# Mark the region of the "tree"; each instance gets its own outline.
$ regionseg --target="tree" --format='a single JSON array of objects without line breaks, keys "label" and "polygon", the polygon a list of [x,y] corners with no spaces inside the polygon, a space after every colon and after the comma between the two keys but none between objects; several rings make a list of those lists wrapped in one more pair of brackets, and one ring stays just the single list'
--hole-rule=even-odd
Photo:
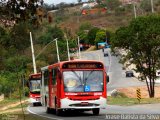
[{"label": "tree", "polygon": [[[67,51],[67,45],[66,40],[62,40],[64,41],[59,41],[58,44],[59,50],[60,60],[63,61],[68,60]],[[56,59],[57,59],[57,58],[56,57]]]},{"label": "tree", "polygon": [[89,30],[87,37],[88,38],[88,42],[93,45],[95,44],[95,42],[96,34],[99,29],[100,28],[93,27],[93,28]]},{"label": "tree", "polygon": [[80,31],[79,33],[78,31],[79,40],[80,38],[80,43],[88,43],[87,37],[87,33],[84,31]]},{"label": "tree", "polygon": [[[4,97],[10,97],[10,95],[14,90],[16,86],[16,81],[13,81],[13,74],[12,77],[10,73],[6,74],[8,75],[0,74],[0,95],[3,94],[6,96]],[[12,79],[12,83],[11,81]]]},{"label": "tree", "polygon": [[8,32],[4,29],[1,27],[0,28],[0,44],[4,46],[4,47],[8,47],[10,43],[10,36]]},{"label": "tree", "polygon": [[64,34],[62,30],[62,29],[57,26],[52,27],[50,26],[49,25],[47,29],[49,29],[37,39],[39,39],[39,43],[46,45],[47,44],[53,40],[53,39],[58,38],[59,41],[60,39],[60,41],[64,39]]},{"label": "tree", "polygon": [[101,0],[96,0],[96,1],[99,5],[101,2]]},{"label": "tree", "polygon": [[26,0],[28,1],[22,0],[2,0],[0,3],[0,13],[1,11],[0,18],[2,19],[12,21],[10,20],[15,21],[17,22],[15,23],[18,23],[23,21],[24,22],[31,20],[31,21],[35,19],[32,18],[35,18],[37,10],[36,12],[36,10],[38,7],[43,5],[43,0]]},{"label": "tree", "polygon": [[29,30],[29,27],[27,23],[20,23],[16,25],[11,29],[10,36],[11,34],[10,42],[10,46],[14,46],[17,50],[22,50],[20,51],[24,52],[24,49],[30,46]]},{"label": "tree", "polygon": [[5,67],[4,68],[6,69],[1,70],[0,75],[0,92],[4,93],[6,95],[4,96],[10,97],[11,93],[12,93],[18,90],[19,88],[20,83],[19,85],[20,80],[19,82],[20,79],[19,79],[22,74],[24,75],[25,72],[24,72],[26,68],[26,63],[28,62],[28,58],[25,56],[21,56],[17,54],[13,57],[8,57],[10,58],[6,59],[4,63]]},{"label": "tree", "polygon": [[[156,70],[160,68],[160,16],[156,15],[149,15],[151,16],[146,16],[138,17],[137,19],[133,19],[127,27],[122,27],[117,30],[114,37],[112,38],[111,43],[113,47],[116,47],[126,49],[126,51],[128,51],[126,56],[125,57],[126,61],[128,61],[129,60],[131,64],[135,64],[137,66],[136,67],[135,71],[141,73],[145,78],[148,89],[149,95],[151,98],[154,97],[155,92],[154,89],[156,77]],[[149,82],[146,80],[149,79]]]},{"label": "tree", "polygon": [[55,25],[54,27],[48,30],[48,32],[52,33],[52,37],[54,38],[58,38],[58,40],[63,40],[64,38],[64,34],[61,28]]},{"label": "tree", "polygon": [[142,0],[140,4],[140,6],[144,11],[149,12],[151,11],[151,4],[150,0]]},{"label": "tree", "polygon": [[119,0],[105,0],[105,3],[108,9],[113,10],[114,10],[120,6],[121,4]]},{"label": "tree", "polygon": [[106,30],[106,40],[107,44],[110,44],[110,40],[112,32],[108,30]]},{"label": "tree", "polygon": [[83,1],[81,0],[77,0],[78,3],[81,3]]},{"label": "tree", "polygon": [[88,39],[87,36],[90,29],[92,29],[92,27],[91,23],[87,22],[85,22],[81,24],[79,28],[78,33],[77,33],[80,39],[80,42],[83,43],[88,43]]},{"label": "tree", "polygon": [[99,42],[105,42],[106,38],[106,34],[105,30],[99,30],[96,34],[95,43],[97,44]]},{"label": "tree", "polygon": [[1,44],[0,46],[1,50],[0,51],[1,56],[0,57],[0,64],[1,62],[0,67],[0,72],[2,69],[3,71],[5,66],[4,65],[5,59],[9,58],[6,56],[8,56],[7,51]]},{"label": "tree", "polygon": [[16,72],[20,72],[24,70],[26,66],[26,65],[29,61],[27,57],[26,56],[22,56],[16,55],[18,56],[11,57],[5,61],[5,70],[13,73]]},{"label": "tree", "polygon": [[86,29],[86,31],[91,29],[92,27],[91,23],[87,22],[85,22],[81,24],[79,28],[79,31],[85,31]]}]

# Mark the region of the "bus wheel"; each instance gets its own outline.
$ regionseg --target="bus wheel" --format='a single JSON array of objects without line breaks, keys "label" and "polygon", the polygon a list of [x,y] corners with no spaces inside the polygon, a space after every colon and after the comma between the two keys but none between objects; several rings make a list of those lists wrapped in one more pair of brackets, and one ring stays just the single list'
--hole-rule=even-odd
[{"label": "bus wheel", "polygon": [[49,107],[47,107],[47,99],[45,97],[45,107],[46,113],[50,113],[51,111]]},{"label": "bus wheel", "polygon": [[57,100],[55,96],[55,112],[57,116],[60,116],[62,112],[62,110],[57,108]]},{"label": "bus wheel", "polygon": [[35,103],[32,103],[33,108],[35,105]]},{"label": "bus wheel", "polygon": [[50,108],[46,106],[46,113],[51,113],[51,109]]},{"label": "bus wheel", "polygon": [[56,115],[59,116],[62,114],[62,110],[61,109],[57,109],[56,107]]},{"label": "bus wheel", "polygon": [[99,113],[100,109],[98,108],[94,108],[96,109],[92,109],[93,115],[99,115]]},{"label": "bus wheel", "polygon": [[47,108],[47,103],[45,106],[46,113],[51,113],[51,110],[48,106]]}]

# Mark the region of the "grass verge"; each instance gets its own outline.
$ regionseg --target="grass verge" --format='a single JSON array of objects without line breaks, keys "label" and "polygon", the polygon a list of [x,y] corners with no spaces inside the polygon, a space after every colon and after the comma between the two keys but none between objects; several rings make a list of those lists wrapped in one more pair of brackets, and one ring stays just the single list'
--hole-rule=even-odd
[{"label": "grass verge", "polygon": [[[0,102],[0,104],[1,107],[9,106],[11,107],[6,108],[8,109],[2,110],[0,108],[0,120],[2,119],[3,120],[47,120],[47,118],[45,118],[32,114],[31,114],[27,111],[28,103],[27,101],[23,102],[22,104],[24,112],[24,114],[22,111],[21,104],[19,104],[15,106],[12,107],[12,105],[20,101],[18,100],[20,99],[6,99]],[[29,98],[23,98],[22,101],[27,99]]]},{"label": "grass verge", "polygon": [[31,114],[24,114],[26,115],[20,114],[15,114],[11,113],[13,114],[0,114],[0,120],[2,119],[3,120],[47,120],[49,119],[45,118],[35,115]]},{"label": "grass verge", "polygon": [[[4,100],[0,102],[0,108],[1,108],[7,105],[13,104],[21,101],[19,99],[11,98],[6,98],[8,99],[4,99]],[[26,98],[22,98],[22,101],[25,100],[29,99],[25,97]]]},{"label": "grass verge", "polygon": [[153,104],[160,103],[160,98],[144,98],[140,99],[140,103],[137,98],[133,98],[123,97],[111,97],[109,96],[107,100],[107,103],[111,105],[115,105],[128,106],[132,105],[145,104]]}]

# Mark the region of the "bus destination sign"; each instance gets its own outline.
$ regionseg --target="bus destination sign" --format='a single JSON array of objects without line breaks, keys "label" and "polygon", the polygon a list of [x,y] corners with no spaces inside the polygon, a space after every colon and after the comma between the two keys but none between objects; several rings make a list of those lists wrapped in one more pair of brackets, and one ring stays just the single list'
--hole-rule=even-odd
[{"label": "bus destination sign", "polygon": [[37,79],[41,78],[41,77],[40,73],[39,75],[34,75],[30,76],[30,79]]},{"label": "bus destination sign", "polygon": [[63,68],[72,69],[90,69],[103,68],[103,65],[100,63],[66,63],[68,64],[64,64],[63,67]]}]

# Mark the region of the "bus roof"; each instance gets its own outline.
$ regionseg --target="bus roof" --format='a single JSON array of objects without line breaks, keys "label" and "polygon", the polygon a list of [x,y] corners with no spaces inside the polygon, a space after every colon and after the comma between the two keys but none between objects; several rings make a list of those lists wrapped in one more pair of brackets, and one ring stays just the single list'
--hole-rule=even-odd
[{"label": "bus roof", "polygon": [[103,64],[103,62],[95,60],[72,60],[70,61],[64,61],[53,64],[46,66],[41,68],[41,71],[44,71],[50,68],[58,67],[62,68],[62,65],[65,63],[84,63],[82,62],[86,63],[84,62],[93,63],[99,63]]},{"label": "bus roof", "polygon": [[34,73],[29,75],[29,79],[36,78],[40,78],[41,77],[41,73],[40,72],[38,73]]},{"label": "bus roof", "polygon": [[28,76],[32,76],[41,75],[40,71],[39,73],[33,73]]}]

